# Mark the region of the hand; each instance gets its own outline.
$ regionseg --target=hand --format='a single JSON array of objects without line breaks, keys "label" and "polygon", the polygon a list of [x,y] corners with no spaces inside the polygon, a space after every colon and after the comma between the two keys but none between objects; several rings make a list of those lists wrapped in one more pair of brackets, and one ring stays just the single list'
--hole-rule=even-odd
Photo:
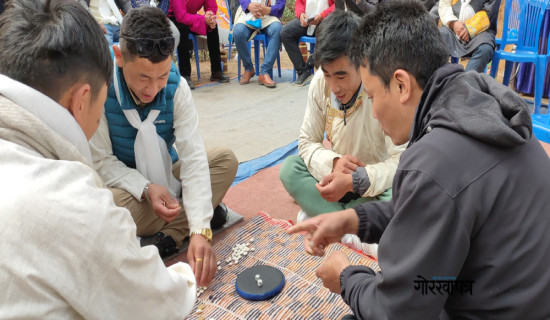
[{"label": "hand", "polygon": [[157,216],[168,223],[176,219],[180,213],[181,208],[177,199],[172,197],[169,192],[164,186],[155,184],[150,184],[148,190],[148,195],[153,209]]},{"label": "hand", "polygon": [[271,7],[269,7],[263,4],[261,4],[260,11],[262,16],[269,15],[269,14],[271,11]]},{"label": "hand", "polygon": [[353,179],[351,174],[345,174],[338,172],[333,172],[324,177],[320,182],[315,185],[315,186],[322,197],[326,200],[330,202],[336,202],[340,200],[347,192],[353,192]]},{"label": "hand", "polygon": [[469,42],[470,38],[468,31],[464,23],[460,21],[451,21],[450,25],[454,33],[457,35],[459,39],[465,42]]},{"label": "hand", "polygon": [[104,34],[107,34],[107,30],[105,26],[103,26],[105,25],[100,23],[99,25]]},{"label": "hand", "polygon": [[348,258],[343,252],[339,251],[333,251],[324,261],[320,267],[316,271],[316,276],[322,280],[324,286],[332,292],[337,294],[341,294],[340,276],[342,271],[351,264]]},{"label": "hand", "polygon": [[215,275],[217,270],[217,264],[216,257],[208,240],[202,235],[195,234],[191,236],[187,256],[189,264],[194,271],[195,277],[199,286],[206,286],[211,282]]},{"label": "hand", "polygon": [[308,19],[306,15],[304,14],[306,13],[302,13],[300,16],[300,23],[302,27],[306,27],[308,26],[307,19]]},{"label": "hand", "polygon": [[309,25],[316,25],[320,24],[323,19],[321,15],[319,14],[317,14],[312,21],[309,22]]},{"label": "hand", "polygon": [[333,168],[332,172],[348,174],[350,174],[356,170],[358,166],[364,167],[365,165],[362,161],[358,159],[358,158],[351,155],[344,155],[340,158],[335,158],[333,161]]},{"label": "hand", "polygon": [[206,12],[204,18],[205,16],[205,23],[207,24],[210,29],[214,29],[216,26],[216,15],[214,15],[212,11],[210,11],[210,10]]},{"label": "hand", "polygon": [[260,18],[262,14],[261,11],[261,4],[257,3],[250,3],[250,6],[249,4],[248,9],[256,19]]},{"label": "hand", "polygon": [[286,233],[292,234],[304,231],[307,232],[304,242],[306,251],[309,254],[319,256],[323,256],[325,247],[332,243],[340,241],[343,235],[348,233],[357,234],[359,226],[359,219],[354,209],[348,209],[346,210],[323,214],[316,216],[289,228]]}]

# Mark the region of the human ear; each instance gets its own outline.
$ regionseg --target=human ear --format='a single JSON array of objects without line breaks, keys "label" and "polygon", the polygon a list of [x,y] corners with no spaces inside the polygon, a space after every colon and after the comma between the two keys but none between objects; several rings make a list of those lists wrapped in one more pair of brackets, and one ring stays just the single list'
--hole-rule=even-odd
[{"label": "human ear", "polygon": [[120,47],[117,45],[113,45],[113,49],[115,60],[116,63],[119,68],[122,68],[123,66],[123,59]]},{"label": "human ear", "polygon": [[82,126],[86,119],[89,109],[91,106],[91,89],[89,84],[77,83],[73,85],[68,93],[67,109],[68,109],[78,123]]},{"label": "human ear", "polygon": [[402,104],[406,104],[411,97],[412,93],[412,79],[410,75],[406,70],[399,69],[394,72],[393,77],[395,81],[396,86],[399,93],[400,101]]}]

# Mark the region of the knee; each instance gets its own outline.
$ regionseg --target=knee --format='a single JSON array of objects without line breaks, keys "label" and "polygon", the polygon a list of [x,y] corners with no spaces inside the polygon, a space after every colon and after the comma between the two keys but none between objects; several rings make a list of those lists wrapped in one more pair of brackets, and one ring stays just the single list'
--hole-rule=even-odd
[{"label": "knee", "polygon": [[282,28],[282,24],[278,21],[271,24],[268,29],[268,35],[272,38],[276,37],[280,37],[281,35]]},{"label": "knee", "polygon": [[481,44],[476,50],[478,55],[487,59],[488,59],[492,58],[494,51],[494,49],[492,45],[488,44]]},{"label": "knee", "polygon": [[240,24],[235,25],[233,29],[233,37],[235,41],[247,40],[246,39],[246,28],[248,28],[244,25],[239,23]]},{"label": "knee", "polygon": [[293,179],[296,175],[297,171],[299,171],[299,163],[302,159],[296,155],[291,155],[284,160],[279,172],[279,177],[283,185],[288,192],[292,193],[291,191],[293,183],[292,184]]},{"label": "knee", "polygon": [[226,168],[226,171],[235,177],[236,173],[238,169],[238,161],[234,153],[230,148],[226,147],[216,147],[208,151],[209,159],[209,165],[211,168],[217,166]]}]

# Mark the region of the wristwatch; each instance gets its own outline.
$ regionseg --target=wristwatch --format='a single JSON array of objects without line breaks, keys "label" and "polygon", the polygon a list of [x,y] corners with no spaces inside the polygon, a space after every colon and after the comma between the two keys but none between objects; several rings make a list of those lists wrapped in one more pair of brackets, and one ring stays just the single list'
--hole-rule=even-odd
[{"label": "wristwatch", "polygon": [[191,232],[190,235],[194,235],[196,234],[204,236],[210,243],[212,240],[212,230],[209,228],[201,228],[203,229],[196,230]]}]

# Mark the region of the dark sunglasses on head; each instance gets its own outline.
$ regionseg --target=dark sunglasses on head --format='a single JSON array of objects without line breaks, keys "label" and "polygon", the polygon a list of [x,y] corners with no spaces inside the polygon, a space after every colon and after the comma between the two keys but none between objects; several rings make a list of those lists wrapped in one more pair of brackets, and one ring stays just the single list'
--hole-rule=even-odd
[{"label": "dark sunglasses on head", "polygon": [[174,52],[175,41],[174,37],[167,37],[159,39],[135,38],[128,37],[123,35],[119,36],[126,40],[131,41],[136,44],[137,53],[142,57],[146,57],[150,56],[153,52],[156,43],[158,47],[160,52],[164,55],[170,55]]}]

